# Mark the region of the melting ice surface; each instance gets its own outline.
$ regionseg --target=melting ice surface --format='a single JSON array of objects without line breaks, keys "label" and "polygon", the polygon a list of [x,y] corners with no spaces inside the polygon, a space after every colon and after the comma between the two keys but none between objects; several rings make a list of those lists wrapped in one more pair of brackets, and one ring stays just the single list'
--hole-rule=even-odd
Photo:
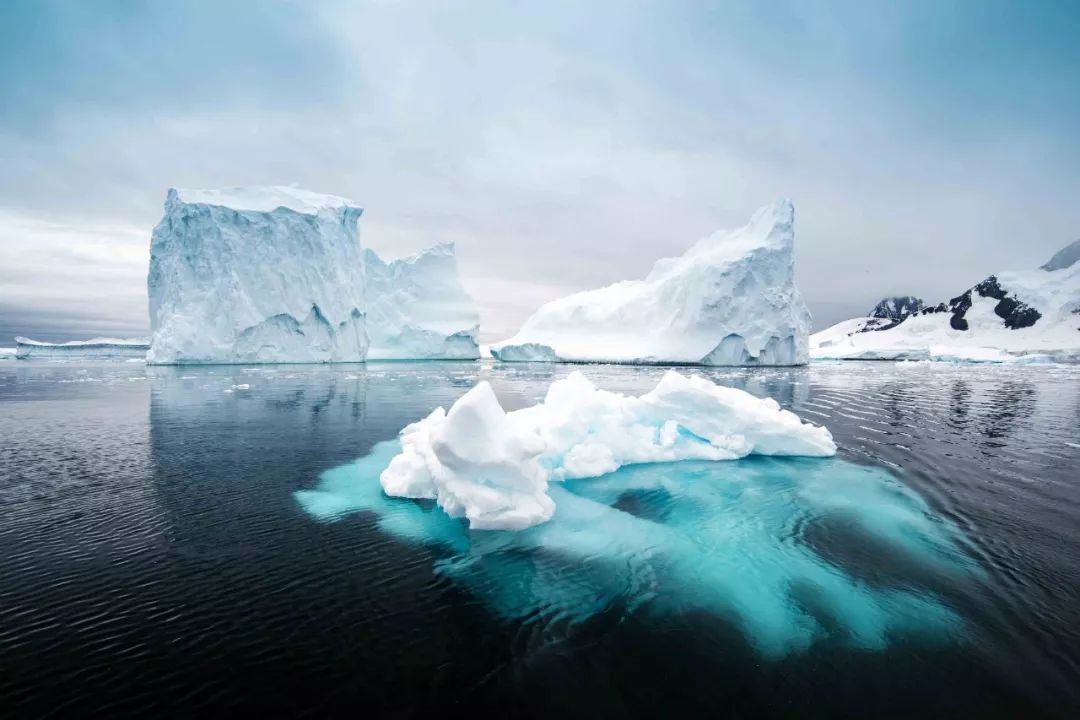
[{"label": "melting ice surface", "polygon": [[366,458],[324,472],[316,489],[295,493],[302,507],[318,520],[333,521],[353,512],[373,512],[381,529],[404,542],[421,544],[437,551],[436,572],[453,578],[504,618],[578,622],[609,610],[667,615],[702,610],[734,623],[761,655],[773,658],[804,650],[817,641],[835,642],[866,650],[883,650],[898,635],[919,635],[935,641],[958,636],[962,621],[943,598],[906,579],[890,583],[869,576],[828,548],[828,528],[843,527],[875,547],[883,547],[921,575],[955,580],[979,571],[959,550],[957,531],[887,471],[838,459],[755,457],[724,462],[691,461],[627,466],[603,476],[553,484],[548,491],[559,509],[548,522],[518,531],[470,531],[465,520],[448,516],[431,502],[389,497],[383,493],[378,477],[401,450],[398,439],[377,444]]}]

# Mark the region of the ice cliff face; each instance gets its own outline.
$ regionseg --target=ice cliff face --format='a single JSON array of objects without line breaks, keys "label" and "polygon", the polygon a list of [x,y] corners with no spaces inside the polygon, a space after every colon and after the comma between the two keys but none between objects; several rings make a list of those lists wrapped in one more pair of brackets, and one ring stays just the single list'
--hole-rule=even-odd
[{"label": "ice cliff face", "polygon": [[367,359],[476,359],[480,357],[478,341],[479,316],[475,303],[465,290],[460,280],[454,245],[450,243],[437,245],[414,255],[386,263],[369,249],[365,250],[365,264],[367,288],[367,329],[370,342]]},{"label": "ice cliff face", "polygon": [[1038,270],[1004,271],[991,276],[952,299],[902,317],[883,327],[877,318],[857,318],[840,323],[810,337],[811,353],[815,358],[868,359],[939,359],[981,361],[1025,361],[1046,360],[1068,362],[1080,361],[1080,265],[1073,256],[1080,248],[1076,242],[1058,253]]},{"label": "ice cliff face", "polygon": [[794,208],[789,200],[780,200],[756,212],[747,226],[729,233],[719,232],[694,244],[683,256],[659,260],[644,280],[625,281],[600,289],[578,293],[543,305],[522,327],[517,336],[491,346],[492,355],[503,361],[545,361],[649,363],[686,363],[712,365],[796,365],[808,362],[807,340],[811,317],[794,281]]},{"label": "ice cliff face", "polygon": [[148,283],[152,339],[147,361],[154,364],[356,362],[365,360],[368,343],[365,327],[365,282],[357,225],[362,209],[349,200],[284,186],[214,190],[168,190],[164,217],[153,232]]}]

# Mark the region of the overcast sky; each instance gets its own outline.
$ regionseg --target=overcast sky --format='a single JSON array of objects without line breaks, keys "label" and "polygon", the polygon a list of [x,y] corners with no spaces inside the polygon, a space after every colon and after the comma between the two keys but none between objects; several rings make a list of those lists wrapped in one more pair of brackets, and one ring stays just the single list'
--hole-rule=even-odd
[{"label": "overcast sky", "polygon": [[5,0],[0,5],[0,344],[15,334],[59,340],[103,334],[136,335],[147,332],[145,281],[150,231],[160,217],[166,188],[290,183],[355,199],[365,206],[361,242],[390,258],[442,241],[456,241],[465,282],[481,307],[484,341],[509,336],[536,305],[571,291],[644,275],[655,259],[680,253],[701,235],[743,224],[755,208],[783,195],[795,200],[798,280],[819,326],[865,312],[880,296],[901,293],[946,300],[998,269],[1036,267],[1080,232],[1080,3],[917,0],[906,2],[463,2],[140,2]]}]

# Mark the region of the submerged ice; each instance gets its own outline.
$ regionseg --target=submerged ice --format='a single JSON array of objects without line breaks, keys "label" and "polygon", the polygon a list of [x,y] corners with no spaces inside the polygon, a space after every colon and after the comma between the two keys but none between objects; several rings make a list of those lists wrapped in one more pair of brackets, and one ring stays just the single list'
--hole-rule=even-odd
[{"label": "submerged ice", "polygon": [[548,492],[548,482],[600,476],[628,465],[689,460],[733,460],[753,454],[774,455],[831,456],[837,450],[827,429],[805,423],[770,399],[759,399],[746,392],[669,371],[653,390],[637,398],[596,388],[580,371],[552,384],[542,403],[506,414],[488,383],[481,382],[457,401],[447,413],[442,407],[400,432],[401,450],[381,475],[381,486],[389,496],[433,499],[450,517],[465,517],[473,529],[520,529],[550,520],[557,506]]},{"label": "submerged ice", "polygon": [[[938,641],[962,632],[961,619],[934,590],[933,578],[952,585],[977,572],[959,551],[954,528],[932,513],[922,500],[885,471],[836,459],[753,457],[731,462],[687,462],[633,465],[602,476],[554,483],[548,493],[559,509],[548,522],[516,532],[471,531],[465,523],[419,501],[390,497],[381,490],[379,476],[402,450],[398,439],[377,444],[366,458],[325,472],[316,488],[295,494],[303,509],[327,523],[354,512],[372,512],[380,528],[400,540],[431,547],[436,553],[435,571],[453,579],[505,618],[550,622],[581,622],[601,612],[643,613],[666,616],[702,610],[736,626],[764,657],[777,657],[803,650],[816,642],[836,643],[870,651],[884,649],[896,636],[914,634]],[[876,568],[895,566],[911,574],[869,580],[859,564],[822,541],[840,528],[860,539],[860,553],[882,553],[872,558]]]}]

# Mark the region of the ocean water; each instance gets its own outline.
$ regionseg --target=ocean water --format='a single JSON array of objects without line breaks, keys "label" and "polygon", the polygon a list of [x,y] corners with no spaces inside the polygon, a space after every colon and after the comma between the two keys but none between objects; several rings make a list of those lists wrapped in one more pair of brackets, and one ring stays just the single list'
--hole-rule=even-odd
[{"label": "ocean water", "polygon": [[[386,498],[376,484],[401,427],[454,400],[483,378],[490,381],[507,410],[531,404],[574,366],[473,363],[373,363],[366,366],[147,368],[137,363],[80,364],[6,361],[0,364],[0,716],[167,715],[246,710],[281,715],[580,717],[1073,717],[1080,713],[1080,368],[949,365],[933,363],[822,363],[799,369],[682,370],[775,399],[807,420],[829,426],[841,450],[833,459],[755,458],[729,463],[645,465],[552,487],[558,509],[552,522],[518,533],[471,532],[428,503]],[[663,368],[580,367],[600,387],[638,394],[653,387]]]}]

